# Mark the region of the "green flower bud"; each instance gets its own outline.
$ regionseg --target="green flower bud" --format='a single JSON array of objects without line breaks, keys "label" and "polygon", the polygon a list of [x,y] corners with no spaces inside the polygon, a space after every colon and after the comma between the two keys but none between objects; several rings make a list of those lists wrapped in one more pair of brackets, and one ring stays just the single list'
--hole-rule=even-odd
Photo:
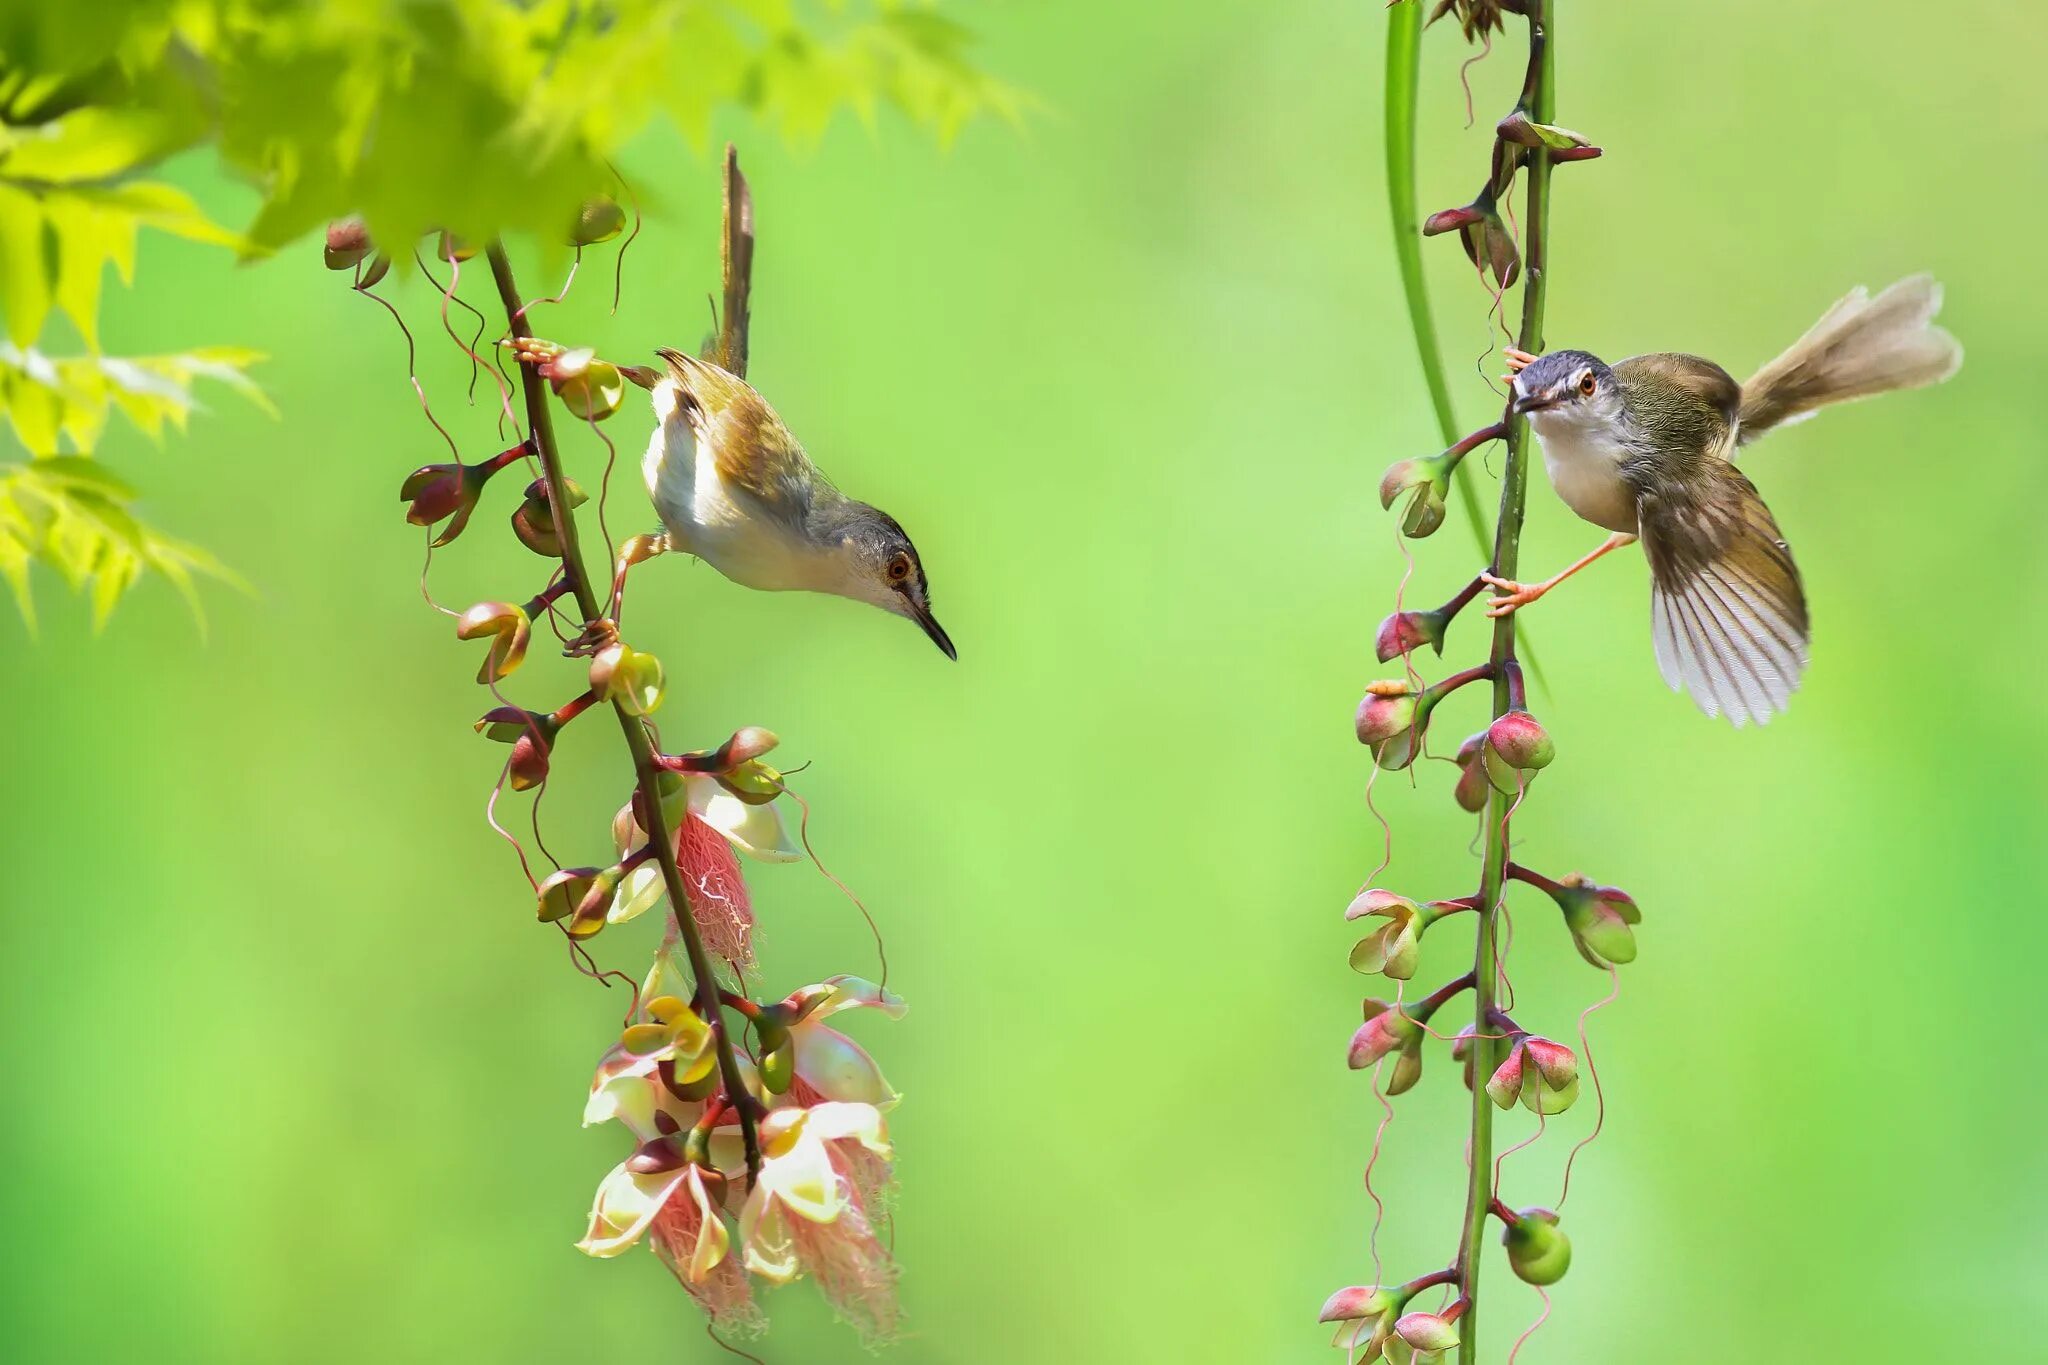
[{"label": "green flower bud", "polygon": [[1571,1261],[1570,1240],[1557,1228],[1558,1214],[1546,1208],[1529,1208],[1520,1211],[1507,1227],[1502,1238],[1512,1270],[1524,1282],[1539,1286],[1554,1285],[1565,1276]]}]

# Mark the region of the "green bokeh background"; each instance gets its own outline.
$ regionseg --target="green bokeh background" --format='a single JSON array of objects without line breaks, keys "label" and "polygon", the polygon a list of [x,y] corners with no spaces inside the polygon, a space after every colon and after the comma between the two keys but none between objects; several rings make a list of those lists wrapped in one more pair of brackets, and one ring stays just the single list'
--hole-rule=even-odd
[{"label": "green bokeh background", "polygon": [[[770,724],[803,772],[818,850],[881,918],[908,1019],[855,1021],[899,1086],[904,1363],[1327,1360],[1314,1310],[1331,1288],[1372,1277],[1361,1171],[1380,1110],[1342,1051],[1370,982],[1347,971],[1342,908],[1380,854],[1349,719],[1404,561],[1371,491],[1387,462],[1437,446],[1401,311],[1379,181],[1381,14],[1376,3],[1125,5],[1052,1],[961,8],[988,64],[1045,101],[1024,134],[977,126],[948,154],[889,122],[795,155],[735,122],[760,211],[753,375],[839,481],[891,509],[917,536],[962,662],[948,665],[910,626],[832,600],[751,596],[688,561],[658,561],[635,580],[631,635],[667,660],[671,743]],[[1747,460],[1801,558],[1816,623],[1815,665],[1789,716],[1759,732],[1706,721],[1655,677],[1639,556],[1604,565],[1533,614],[1548,686],[1533,698],[1561,751],[1518,821],[1526,861],[1626,885],[1645,907],[1641,957],[1591,1031],[1610,1110],[1565,1205],[1577,1261],[1522,1362],[1894,1361],[1986,1346],[2034,1359],[2048,1267],[2038,996],[2043,850],[2041,299],[2032,268],[2048,111],[2034,87],[2048,35],[2026,6],[1563,3],[1560,116],[1608,151],[1559,175],[1549,339],[1609,355],[1682,347],[1746,373],[1850,286],[1935,269],[1970,360],[1948,387],[1832,413],[1762,444]],[[402,473],[445,452],[414,406],[391,321],[299,251],[259,267],[152,239],[137,288],[106,308],[111,351],[230,341],[264,348],[281,422],[226,400],[160,453],[124,432],[101,453],[150,491],[152,516],[246,572],[256,595],[214,591],[205,641],[161,583],[140,589],[101,639],[47,578],[42,639],[0,614],[6,866],[1,1354],[22,1361],[721,1360],[652,1256],[593,1263],[569,1249],[618,1135],[577,1127],[584,1086],[623,1002],[575,975],[481,811],[501,751],[474,736],[476,656],[413,591],[421,541],[391,497]],[[706,156],[652,134],[626,160],[658,204],[609,317],[609,257],[596,256],[543,330],[626,357],[699,338],[715,273],[715,175]],[[1455,1249],[1464,1094],[1436,1048],[1379,1164],[1389,1273],[1419,1274]],[[809,868],[755,875],[770,988],[873,965],[859,915]],[[1518,74],[1513,40],[1472,72],[1482,120],[1467,132],[1448,26],[1425,45],[1424,206],[1464,201]],[[1390,886],[1460,895],[1476,875],[1443,766],[1377,786],[1395,834]],[[542,811],[558,856],[596,858],[626,776],[613,727],[572,729]],[[1539,897],[1516,901],[1518,1015],[1559,1036],[1602,992]],[[1428,250],[1463,421],[1489,416],[1486,301],[1451,244]],[[494,487],[476,529],[434,564],[443,601],[530,593],[538,563],[499,532],[512,490]],[[431,395],[471,459],[496,449],[488,385],[475,404],[418,280],[404,290]],[[801,1288],[774,1295],[770,1362],[855,1358],[852,1338]],[[1550,1203],[1590,1101],[1506,1166],[1511,1203]],[[1475,567],[1464,525],[1417,545],[1410,603],[1438,602]],[[1558,565],[1596,538],[1537,483],[1526,561]],[[1485,1323],[1491,1361],[1539,1308],[1493,1251]],[[637,408],[618,418],[613,533],[643,529]],[[231,219],[249,201],[195,158],[174,175]],[[515,679],[522,701],[566,697],[570,668],[539,658]],[[655,928],[601,938],[604,961],[638,971]],[[1466,935],[1443,931],[1423,979],[1456,971]],[[603,452],[570,427],[573,467],[594,486]],[[523,254],[529,294],[561,282]]]}]

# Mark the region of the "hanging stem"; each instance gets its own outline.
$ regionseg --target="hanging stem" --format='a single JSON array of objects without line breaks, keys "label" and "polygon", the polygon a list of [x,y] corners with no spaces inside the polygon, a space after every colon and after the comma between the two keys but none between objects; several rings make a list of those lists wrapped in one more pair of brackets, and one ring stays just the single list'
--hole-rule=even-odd
[{"label": "hanging stem", "polygon": [[[1416,163],[1416,129],[1423,4],[1398,4],[1390,11],[1385,80],[1385,153],[1386,179],[1396,255],[1415,344],[1444,445],[1452,445],[1459,437],[1423,269]],[[1458,484],[1466,520],[1472,526],[1476,544],[1483,554],[1486,548],[1479,500],[1472,476],[1452,480]]]},{"label": "hanging stem", "polygon": [[[1459,1363],[1472,1365],[1478,1360],[1479,1288],[1486,1220],[1492,1204],[1492,1103],[1482,1083],[1472,1088],[1469,1173],[1465,1224],[1459,1253],[1460,1293],[1468,1307],[1460,1326]],[[1489,787],[1475,957],[1475,1032],[1485,1035],[1496,1012],[1497,974],[1497,921],[1509,859],[1508,815],[1517,796]],[[1532,150],[1526,172],[1526,232],[1522,311],[1517,345],[1540,355],[1548,280],[1548,212],[1552,160],[1547,150]],[[1527,482],[1528,419],[1516,416],[1510,420],[1492,570],[1497,577],[1512,578],[1517,568]],[[1550,38],[1552,0],[1528,0],[1534,117],[1541,122],[1554,122],[1554,56]],[[1494,667],[1494,717],[1504,714],[1518,702],[1513,618],[1508,616],[1495,622],[1491,657]],[[1475,1078],[1489,1073],[1499,1043],[1475,1039]]]},{"label": "hanging stem", "polygon": [[[655,751],[643,722],[616,704],[615,711],[632,757],[649,839],[658,863],[693,976],[695,1009],[712,1028],[719,1068],[726,1094],[739,1118],[751,1187],[760,1170],[760,1155],[754,1107],[743,1080],[721,1006],[719,987],[710,958],[702,943],[676,857],[674,835],[663,820]],[[547,386],[533,365],[520,366],[529,431],[544,472],[551,514],[560,538],[562,570],[586,622],[599,620],[605,613],[585,568],[574,513],[563,501],[564,473],[553,426]],[[492,241],[487,254],[514,339],[532,337],[503,243]]]}]

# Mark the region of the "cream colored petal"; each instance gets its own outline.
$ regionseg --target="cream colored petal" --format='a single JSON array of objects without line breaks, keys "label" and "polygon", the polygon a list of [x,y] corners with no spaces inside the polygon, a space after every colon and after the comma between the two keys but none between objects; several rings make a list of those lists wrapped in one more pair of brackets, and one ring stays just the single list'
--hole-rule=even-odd
[{"label": "cream colored petal", "polygon": [[662,902],[665,891],[661,869],[651,861],[635,868],[625,876],[615,893],[606,917],[609,923],[624,923],[636,918]]},{"label": "cream colored petal", "polygon": [[622,1163],[605,1178],[598,1190],[585,1237],[575,1245],[588,1255],[603,1258],[618,1256],[633,1245],[683,1179],[684,1169],[652,1175],[634,1174]]},{"label": "cream colored petal", "polygon": [[853,1102],[825,1102],[808,1107],[803,1140],[821,1143],[836,1140],[856,1140],[875,1154],[885,1157],[892,1155],[882,1114],[873,1105]]},{"label": "cream colored petal", "polygon": [[727,1256],[729,1248],[729,1234],[719,1213],[712,1205],[697,1168],[687,1167],[686,1192],[699,1210],[701,1225],[686,1270],[688,1278],[694,1283],[702,1283]]},{"label": "cream colored petal", "polygon": [[889,1018],[900,1019],[907,1013],[907,1004],[902,998],[865,979],[848,975],[839,975],[820,984],[832,988],[833,994],[812,1011],[808,1018],[820,1019],[849,1008],[869,1007],[878,1008]]},{"label": "cream colored petal", "polygon": [[743,852],[760,860],[774,862],[801,861],[805,855],[791,840],[777,804],[751,805],[738,799],[709,777],[691,775],[687,780],[689,809]]},{"label": "cream colored petal", "polygon": [[743,1250],[743,1266],[750,1272],[773,1284],[784,1284],[795,1278],[800,1269],[787,1220],[778,1202],[761,1183],[750,1194],[739,1216],[739,1234]]},{"label": "cream colored petal", "polygon": [[900,1094],[892,1089],[872,1056],[849,1037],[814,1021],[815,1016],[790,1030],[795,1050],[795,1072],[828,1100],[860,1103],[885,1111],[900,1101]]}]

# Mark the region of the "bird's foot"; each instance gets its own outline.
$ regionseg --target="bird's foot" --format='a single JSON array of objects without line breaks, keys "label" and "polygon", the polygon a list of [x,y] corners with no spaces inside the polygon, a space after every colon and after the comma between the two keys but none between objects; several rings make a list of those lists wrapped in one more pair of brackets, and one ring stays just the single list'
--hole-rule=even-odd
[{"label": "bird's foot", "polygon": [[1517,373],[1540,357],[1518,348],[1509,347],[1504,350],[1503,354],[1511,375]]},{"label": "bird's foot", "polygon": [[1503,594],[1489,599],[1485,612],[1488,617],[1496,619],[1510,615],[1517,610],[1534,602],[1548,592],[1554,583],[1523,584],[1517,581],[1498,577],[1490,573],[1482,573],[1480,577],[1483,582]]},{"label": "bird's foot", "polygon": [[508,339],[500,344],[511,350],[517,362],[542,367],[550,365],[567,350],[559,344],[532,336],[521,336]]},{"label": "bird's foot", "polygon": [[616,622],[609,618],[601,618],[585,625],[582,631],[568,642],[563,651],[566,657],[593,657],[619,642],[619,632]]}]

